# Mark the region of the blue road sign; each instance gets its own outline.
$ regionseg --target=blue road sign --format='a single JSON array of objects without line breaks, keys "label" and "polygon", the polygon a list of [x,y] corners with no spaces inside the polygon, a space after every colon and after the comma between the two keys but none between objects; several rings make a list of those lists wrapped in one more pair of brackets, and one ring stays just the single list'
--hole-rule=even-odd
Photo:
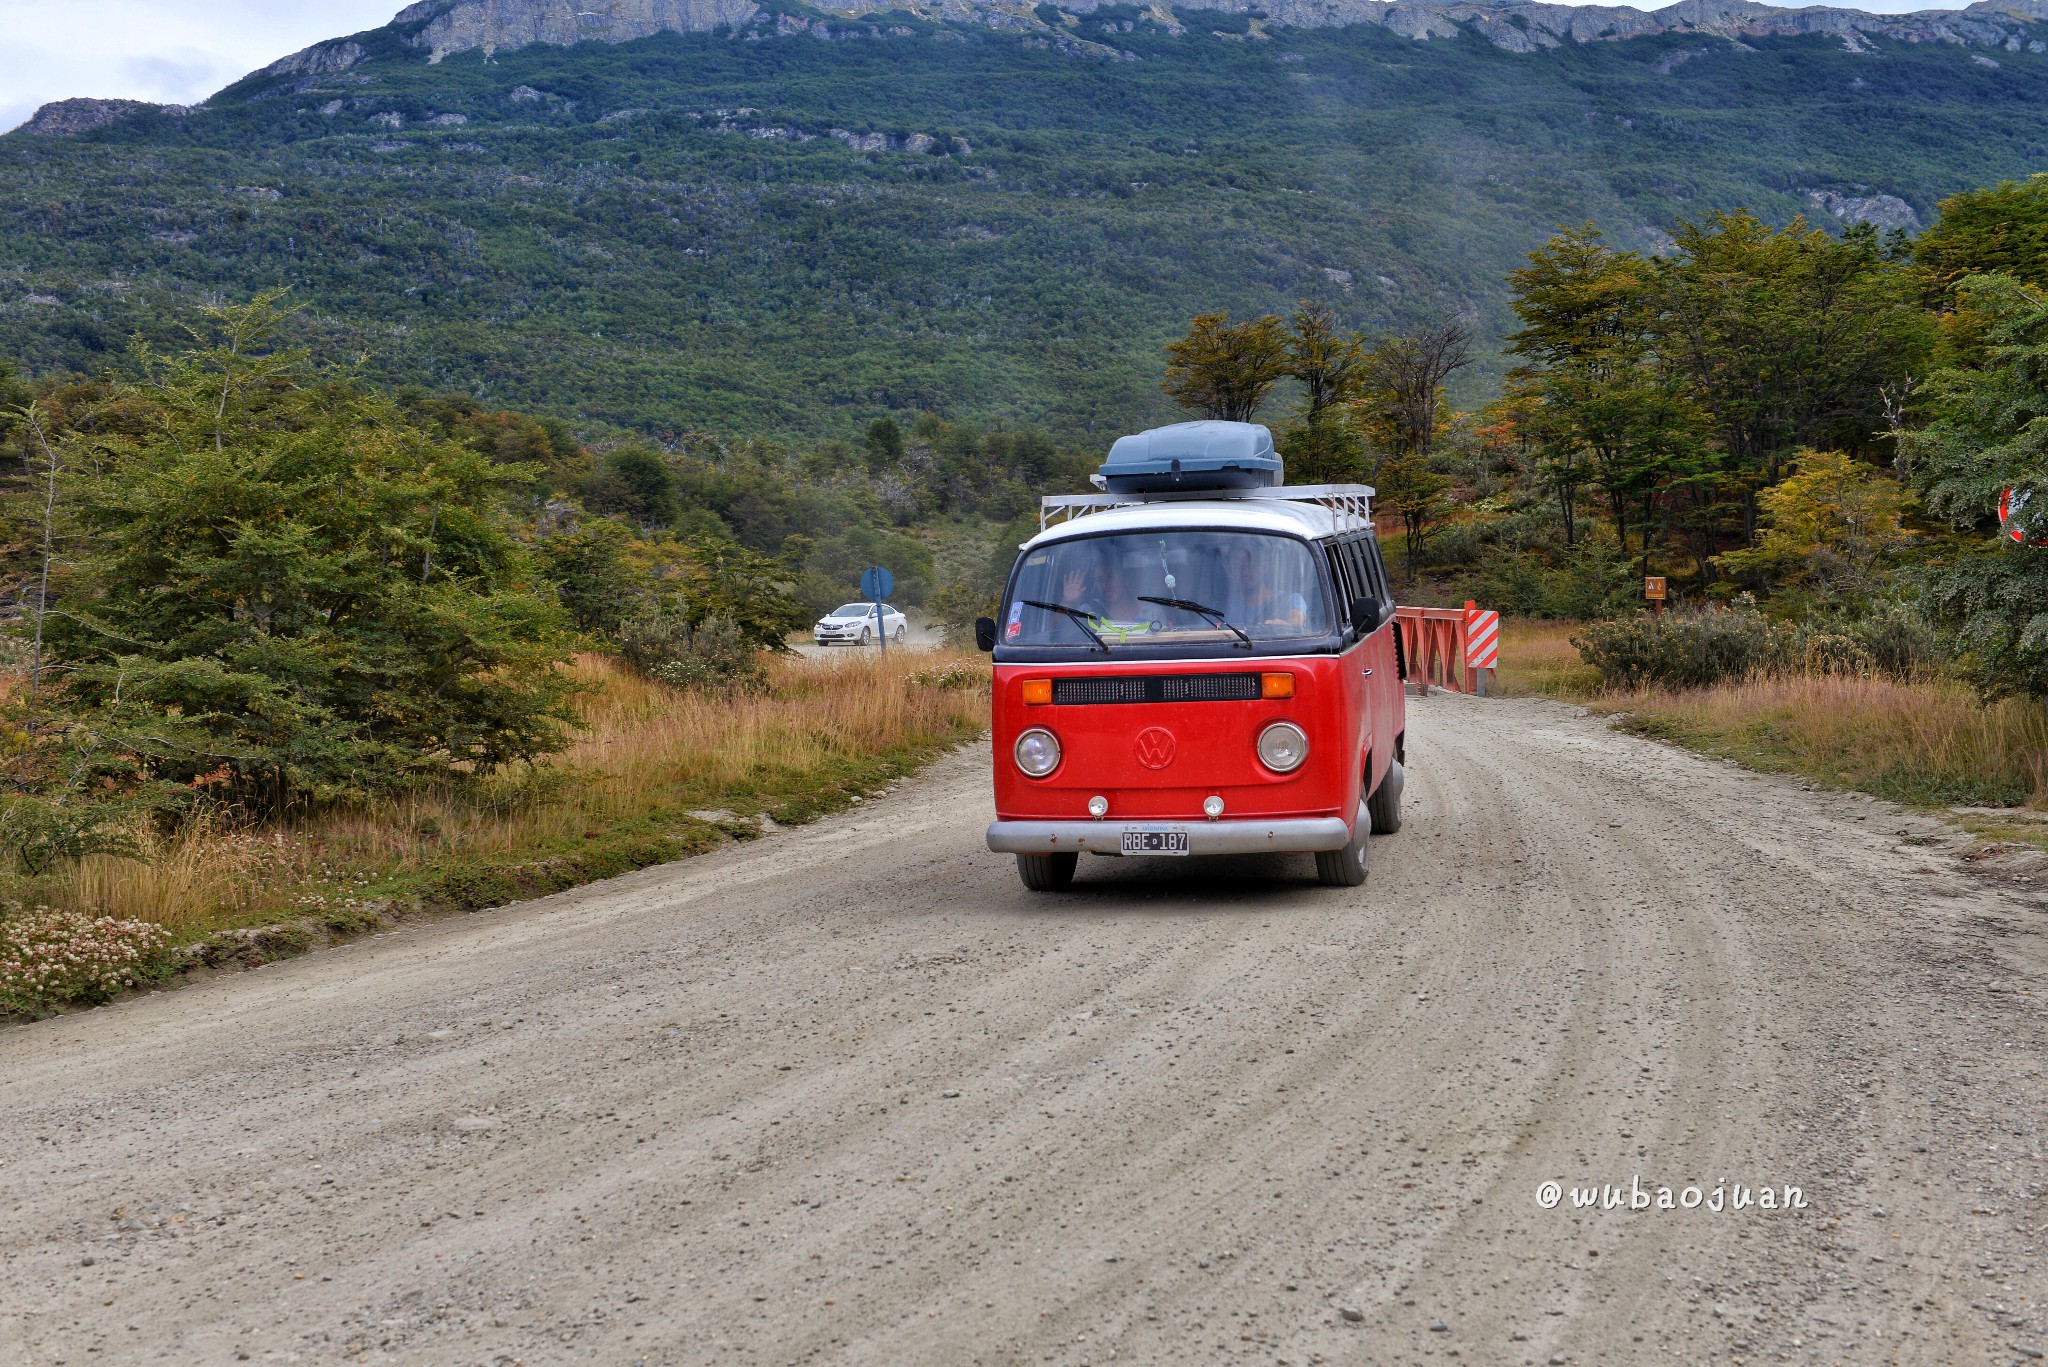
[{"label": "blue road sign", "polygon": [[894,582],[892,573],[884,567],[875,566],[864,571],[860,580],[860,591],[862,596],[874,604],[878,643],[884,655],[887,648],[887,623],[882,602],[893,593]]}]

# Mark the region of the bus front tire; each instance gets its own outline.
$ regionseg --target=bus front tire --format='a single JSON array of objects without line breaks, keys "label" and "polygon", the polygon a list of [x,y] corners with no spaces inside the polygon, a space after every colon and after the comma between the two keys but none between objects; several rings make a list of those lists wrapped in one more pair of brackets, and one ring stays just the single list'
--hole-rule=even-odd
[{"label": "bus front tire", "polygon": [[1029,890],[1044,892],[1059,891],[1068,887],[1073,878],[1078,860],[1076,852],[1056,853],[1021,853],[1016,856],[1020,879]]},{"label": "bus front tire", "polygon": [[1391,834],[1399,831],[1402,823],[1401,801],[1405,778],[1405,770],[1401,762],[1394,760],[1378,789],[1374,791],[1367,804],[1371,820],[1371,829],[1374,834]]},{"label": "bus front tire", "polygon": [[1369,863],[1370,818],[1363,815],[1356,823],[1351,841],[1340,849],[1316,852],[1315,857],[1319,882],[1325,886],[1358,887],[1366,881]]}]

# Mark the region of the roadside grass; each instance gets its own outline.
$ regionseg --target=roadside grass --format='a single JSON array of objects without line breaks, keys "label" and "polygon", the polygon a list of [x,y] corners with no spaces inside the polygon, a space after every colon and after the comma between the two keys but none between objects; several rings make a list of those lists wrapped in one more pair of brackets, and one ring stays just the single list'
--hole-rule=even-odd
[{"label": "roadside grass", "polygon": [[584,729],[566,752],[545,763],[508,770],[463,791],[435,791],[249,832],[198,822],[171,837],[149,836],[143,860],[94,855],[54,878],[8,890],[14,900],[150,922],[167,928],[177,942],[303,917],[343,934],[376,922],[398,905],[429,911],[472,909],[569,887],[760,834],[759,817],[794,825],[849,805],[986,727],[986,691],[932,686],[912,679],[955,661],[949,654],[909,653],[819,660],[779,657],[769,663],[766,694],[728,696],[680,693],[632,674],[607,657],[586,653],[568,668],[580,685]]},{"label": "roadside grass", "polygon": [[1579,701],[1599,691],[1599,672],[1585,663],[1568,639],[1578,623],[1504,618],[1501,623],[1499,661],[1493,682],[1497,692],[1510,696],[1545,696]]},{"label": "roadside grass", "polygon": [[1577,624],[1522,621],[1503,624],[1500,679],[1504,692],[1550,696],[1581,703],[1636,734],[1661,738],[1762,771],[1797,774],[1834,787],[1856,789],[1913,807],[1972,810],[1956,814],[1966,828],[1985,837],[2048,845],[2048,711],[2015,699],[1985,707],[1968,687],[1946,680],[1904,682],[1888,678],[1835,675],[1766,675],[1695,690],[1602,690],[1596,672],[1584,664],[1568,641]]}]

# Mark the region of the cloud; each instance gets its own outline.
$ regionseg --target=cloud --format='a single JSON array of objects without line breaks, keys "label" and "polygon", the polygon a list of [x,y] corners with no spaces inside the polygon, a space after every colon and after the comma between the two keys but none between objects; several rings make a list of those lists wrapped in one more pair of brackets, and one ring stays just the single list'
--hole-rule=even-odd
[{"label": "cloud", "polygon": [[404,0],[197,0],[0,0],[0,132],[18,125],[43,103],[75,96],[137,99],[169,103],[195,103],[253,70],[322,39],[354,33],[387,23]]}]

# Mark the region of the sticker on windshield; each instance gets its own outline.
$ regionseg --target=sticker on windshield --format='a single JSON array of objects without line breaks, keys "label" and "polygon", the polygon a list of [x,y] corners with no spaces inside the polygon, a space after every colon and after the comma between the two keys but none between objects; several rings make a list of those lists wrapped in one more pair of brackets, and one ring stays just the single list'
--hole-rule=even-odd
[{"label": "sticker on windshield", "polygon": [[1021,617],[1023,609],[1023,602],[1013,602],[1009,615],[1006,631],[1006,639],[1014,639],[1021,634]]}]

